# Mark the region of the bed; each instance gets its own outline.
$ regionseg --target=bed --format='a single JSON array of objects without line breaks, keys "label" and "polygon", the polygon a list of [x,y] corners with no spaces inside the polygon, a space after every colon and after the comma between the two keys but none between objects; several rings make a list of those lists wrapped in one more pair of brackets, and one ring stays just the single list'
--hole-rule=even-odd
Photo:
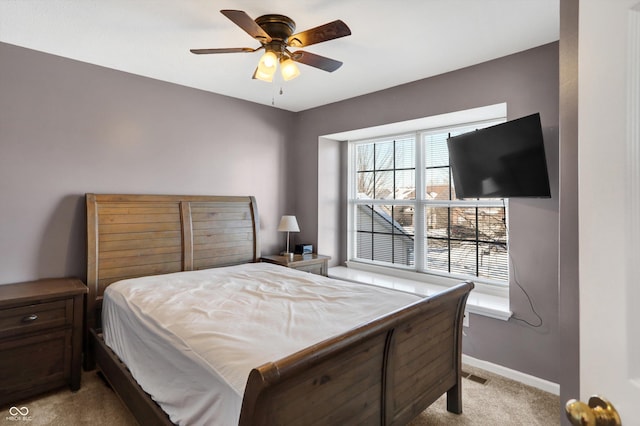
[{"label": "bed", "polygon": [[[355,297],[365,300],[371,292],[382,294],[382,300],[389,299],[391,305],[374,309],[375,302],[359,309],[369,316],[350,316],[352,309],[343,310],[349,318],[343,318],[332,310],[342,302],[332,301],[328,292],[326,306],[335,325],[320,327],[322,333],[303,339],[295,338],[296,345],[277,344],[278,351],[267,354],[262,350],[252,350],[233,380],[219,379],[233,383],[234,401],[220,397],[217,404],[231,414],[221,415],[219,424],[255,425],[334,424],[406,424],[442,395],[447,393],[447,410],[461,413],[461,355],[462,321],[466,299],[474,284],[467,282],[427,298],[342,282],[260,262],[259,219],[254,197],[87,194],[88,293],[85,327],[85,370],[98,369],[141,424],[172,424],[177,414],[147,385],[134,362],[126,365],[126,350],[115,344],[121,331],[110,331],[111,323],[128,315],[118,304],[136,306],[147,320],[171,338],[180,312],[169,310],[162,320],[144,316],[151,309],[120,293],[137,293],[171,310],[177,303],[162,303],[181,291],[178,286],[187,285],[186,292],[213,285],[213,292],[231,301],[237,297],[226,295],[220,282],[229,283],[229,291],[240,280],[244,286],[256,286],[259,297],[279,291],[292,292],[293,303],[301,297],[298,291],[316,295],[334,286],[337,292],[367,292]],[[195,351],[187,337],[178,337],[191,362],[165,361],[165,366],[155,369],[169,370],[165,388],[175,387],[174,395],[182,393],[177,377],[193,377],[193,372],[181,376],[194,359],[204,370],[194,373],[204,387],[214,388],[218,371],[227,368],[224,360],[220,366]],[[278,336],[267,335],[273,327],[262,330],[252,325],[256,338],[270,341]],[[213,405],[189,397],[195,413],[199,407]],[[178,423],[198,424],[198,415],[189,419],[177,416]],[[119,340],[143,342],[152,339],[124,337]],[[214,296],[197,295],[191,299],[210,301]],[[212,316],[214,326],[217,319],[200,306],[203,318]],[[259,275],[265,279],[259,284],[252,283]],[[220,335],[236,337],[233,333],[219,331]],[[152,349],[146,359],[156,358]],[[202,331],[214,328],[202,325]],[[287,308],[305,312],[309,309]]]}]

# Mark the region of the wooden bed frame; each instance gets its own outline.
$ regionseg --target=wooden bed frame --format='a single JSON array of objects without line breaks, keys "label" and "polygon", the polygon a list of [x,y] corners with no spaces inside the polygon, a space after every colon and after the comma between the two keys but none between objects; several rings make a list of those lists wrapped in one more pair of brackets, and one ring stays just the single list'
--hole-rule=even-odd
[{"label": "wooden bed frame", "polygon": [[[447,410],[461,414],[461,364],[462,322],[466,301],[474,283],[466,282],[279,360],[254,368],[249,375],[241,409],[239,425],[377,424],[381,425],[406,424],[442,395],[447,393]],[[256,203],[254,197],[133,195],[87,194],[88,267],[87,282],[89,289],[86,326],[85,370],[97,366],[122,400],[141,424],[171,424],[168,417],[137,384],[126,367],[101,339],[101,309],[104,290],[111,283],[124,278],[216,267],[260,260],[259,226]]]}]

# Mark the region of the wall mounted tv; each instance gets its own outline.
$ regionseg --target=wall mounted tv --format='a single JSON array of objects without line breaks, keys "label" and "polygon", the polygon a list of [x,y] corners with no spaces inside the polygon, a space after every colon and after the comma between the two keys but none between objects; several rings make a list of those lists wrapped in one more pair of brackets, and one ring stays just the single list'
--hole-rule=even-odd
[{"label": "wall mounted tv", "polygon": [[457,198],[503,198],[526,197],[549,198],[551,195],[539,112],[528,116],[471,132],[448,138],[447,142],[451,169]]}]

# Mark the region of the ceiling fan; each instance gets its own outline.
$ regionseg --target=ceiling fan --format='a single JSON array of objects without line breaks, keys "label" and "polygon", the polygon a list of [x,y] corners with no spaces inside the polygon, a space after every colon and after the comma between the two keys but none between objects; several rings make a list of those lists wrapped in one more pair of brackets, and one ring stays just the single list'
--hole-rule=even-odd
[{"label": "ceiling fan", "polygon": [[264,48],[265,53],[261,58],[252,78],[271,82],[279,63],[284,80],[291,80],[300,74],[295,62],[311,66],[329,72],[333,72],[341,66],[343,62],[301,50],[291,52],[288,48],[299,48],[350,35],[351,31],[343,21],[338,20],[295,34],[295,22],[287,16],[275,14],[262,15],[254,20],[245,11],[235,10],[221,10],[220,12],[255,39],[262,45],[256,49],[247,47],[235,48],[190,49],[193,54],[208,54],[254,52]]}]

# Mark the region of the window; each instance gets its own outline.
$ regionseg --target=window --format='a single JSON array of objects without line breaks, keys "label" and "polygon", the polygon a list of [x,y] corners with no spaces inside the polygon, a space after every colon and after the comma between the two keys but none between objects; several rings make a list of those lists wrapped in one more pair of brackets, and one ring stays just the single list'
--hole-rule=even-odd
[{"label": "window", "polygon": [[355,145],[357,199],[383,201],[384,203],[356,203],[357,258],[395,264],[414,265],[414,228],[413,224],[415,199],[415,140],[411,137]]},{"label": "window", "polygon": [[478,282],[508,285],[508,263],[506,219],[509,204],[503,199],[456,200],[446,142],[448,137],[502,122],[504,119],[437,129],[429,129],[412,133],[350,142],[349,151],[350,160],[349,217],[349,259],[355,261],[464,279],[471,278]]}]

